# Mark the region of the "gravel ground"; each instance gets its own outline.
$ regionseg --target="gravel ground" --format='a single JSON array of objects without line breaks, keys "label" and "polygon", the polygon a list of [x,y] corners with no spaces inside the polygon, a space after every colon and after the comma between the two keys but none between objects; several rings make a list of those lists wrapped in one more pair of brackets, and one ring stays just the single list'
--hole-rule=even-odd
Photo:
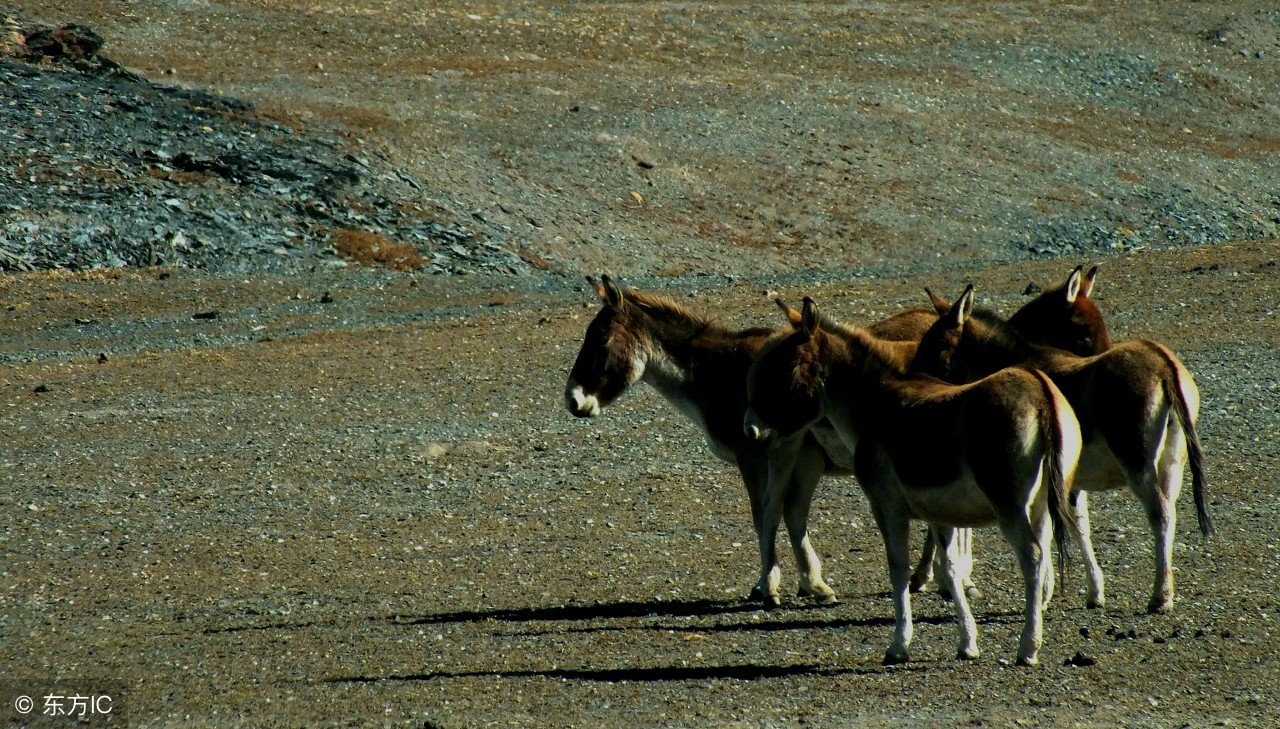
[{"label": "gravel ground", "polygon": [[[278,0],[236,6],[66,1],[55,18],[44,3],[11,3],[1,64],[0,251],[3,290],[0,479],[0,720],[18,724],[17,695],[112,695],[114,723],[142,726],[1277,726],[1280,672],[1275,653],[1279,356],[1275,107],[1280,20],[1250,5],[804,4],[565,4],[297,5]],[[1215,539],[1200,539],[1189,498],[1180,503],[1176,610],[1147,616],[1151,548],[1134,498],[1115,492],[1093,500],[1095,544],[1109,583],[1106,610],[1084,609],[1082,574],[1072,574],[1049,612],[1040,668],[1013,667],[1021,611],[1012,556],[994,533],[978,535],[980,660],[955,662],[951,608],[934,595],[919,596],[913,662],[880,667],[892,624],[880,541],[853,481],[828,480],[817,496],[812,533],[840,605],[760,611],[745,600],[757,560],[745,499],[733,471],[709,455],[692,424],[644,388],[593,421],[573,420],[560,402],[564,379],[597,301],[578,274],[606,270],[740,327],[775,321],[765,290],[812,295],[842,320],[862,324],[974,281],[983,304],[1012,312],[1029,282],[1058,280],[1085,256],[1104,265],[1096,297],[1118,339],[1150,336],[1171,345],[1198,378]],[[22,43],[40,25],[84,24],[108,41],[96,56],[32,59]]]}]

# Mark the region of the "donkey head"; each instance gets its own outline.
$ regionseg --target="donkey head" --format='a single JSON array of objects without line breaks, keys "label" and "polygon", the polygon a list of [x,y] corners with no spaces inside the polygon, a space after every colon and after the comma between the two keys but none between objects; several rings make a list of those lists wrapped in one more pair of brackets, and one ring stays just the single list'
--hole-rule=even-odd
[{"label": "donkey head", "polygon": [[974,286],[970,283],[954,304],[948,303],[936,296],[932,291],[926,290],[939,314],[939,318],[925,333],[921,339],[910,368],[911,372],[924,374],[950,381],[956,381],[957,374],[955,370],[956,359],[963,340],[965,325],[973,311],[974,299]]},{"label": "donkey head", "polygon": [[619,397],[643,375],[645,363],[645,345],[636,323],[646,315],[625,298],[623,291],[605,274],[599,283],[588,277],[602,302],[602,308],[588,326],[580,351],[569,375],[565,390],[565,403],[570,413],[577,417],[593,417]]},{"label": "donkey head", "polygon": [[830,345],[830,337],[821,329],[821,319],[813,300],[806,296],[799,322],[792,321],[791,311],[783,306],[794,326],[791,330],[775,337],[754,360],[748,375],[747,389],[749,406],[744,417],[744,431],[751,439],[766,440],[772,432],[783,437],[790,437],[823,417],[827,368],[824,357]]},{"label": "donkey head", "polygon": [[1086,274],[1082,274],[1083,266],[1077,266],[1062,285],[1043,293],[1020,309],[1009,319],[1009,323],[1030,341],[1066,350],[1081,356],[1090,356],[1104,352],[1112,347],[1112,341],[1102,314],[1090,298],[1099,268],[1095,266]]},{"label": "donkey head", "polygon": [[922,338],[910,367],[910,372],[930,375],[955,384],[973,382],[1002,369],[1020,364],[1032,358],[1034,353],[1030,343],[1015,329],[992,310],[975,306],[974,286],[969,285],[954,304],[945,304],[946,311]]}]

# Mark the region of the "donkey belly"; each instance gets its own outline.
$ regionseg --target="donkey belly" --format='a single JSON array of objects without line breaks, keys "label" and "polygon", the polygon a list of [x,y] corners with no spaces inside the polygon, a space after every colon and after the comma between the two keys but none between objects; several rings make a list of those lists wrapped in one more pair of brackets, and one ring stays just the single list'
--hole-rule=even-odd
[{"label": "donkey belly", "polygon": [[1096,438],[1083,448],[1078,463],[1074,484],[1076,489],[1093,492],[1109,490],[1125,486],[1127,482],[1126,475],[1119,461],[1101,438]]},{"label": "donkey belly", "polygon": [[943,485],[915,488],[905,485],[901,489],[901,493],[914,518],[937,524],[958,527],[977,527],[989,525],[995,521],[995,514],[989,500],[969,475],[965,475],[959,479]]}]

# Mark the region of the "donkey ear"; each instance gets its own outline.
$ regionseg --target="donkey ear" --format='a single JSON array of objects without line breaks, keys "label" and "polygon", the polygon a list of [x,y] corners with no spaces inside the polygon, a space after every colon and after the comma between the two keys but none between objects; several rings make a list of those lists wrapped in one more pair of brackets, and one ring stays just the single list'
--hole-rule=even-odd
[{"label": "donkey ear", "polygon": [[1098,265],[1094,265],[1083,278],[1079,295],[1084,298],[1091,298],[1099,269]]},{"label": "donkey ear", "polygon": [[607,305],[616,310],[621,309],[623,302],[623,295],[621,290],[617,285],[607,274],[602,276],[602,287],[597,287],[602,299]]},{"label": "donkey ear", "polygon": [[945,316],[951,310],[952,305],[937,295],[929,288],[925,287],[925,292],[929,298],[933,307],[939,316]]},{"label": "donkey ear", "polygon": [[1083,266],[1081,265],[1075,268],[1069,276],[1063,287],[1064,298],[1067,304],[1074,303],[1081,290],[1081,283]]},{"label": "donkey ear", "polygon": [[956,316],[959,323],[962,324],[971,316],[974,306],[975,294],[975,289],[973,284],[968,284],[966,288],[956,303],[952,306],[952,310],[958,312]]},{"label": "donkey ear", "polygon": [[801,313],[788,305],[779,297],[774,299],[775,304],[780,308],[793,328],[800,328],[803,322]]},{"label": "donkey ear", "polygon": [[974,298],[974,286],[970,283],[954,304],[948,304],[946,313],[939,315],[947,327],[954,328],[962,326],[969,317],[972,311]]},{"label": "donkey ear", "polygon": [[812,298],[806,296],[803,301],[802,318],[801,327],[806,336],[811,338],[818,330],[820,325],[819,321],[819,317],[816,304]]},{"label": "donkey ear", "polygon": [[602,301],[605,299],[605,291],[603,286],[591,275],[586,275],[584,278]]}]

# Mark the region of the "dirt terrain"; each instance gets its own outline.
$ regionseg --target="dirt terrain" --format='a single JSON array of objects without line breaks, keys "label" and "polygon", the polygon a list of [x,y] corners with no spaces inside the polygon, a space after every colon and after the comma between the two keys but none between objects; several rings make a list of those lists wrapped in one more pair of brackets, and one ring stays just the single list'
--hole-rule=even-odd
[{"label": "dirt terrain", "polygon": [[[114,712],[89,723],[170,726],[1277,726],[1280,665],[1276,652],[1280,358],[1278,273],[1280,16],[1251,4],[685,3],[132,3],[7,1],[5,97],[1,204],[0,428],[0,721],[62,727],[69,719],[36,719],[47,695],[111,695]],[[1103,262],[1097,298],[1117,338],[1151,337],[1171,345],[1198,379],[1215,538],[1200,539],[1189,495],[1179,505],[1176,609],[1147,616],[1151,540],[1135,499],[1119,491],[1093,499],[1094,540],[1109,584],[1106,609],[1085,609],[1078,563],[1049,610],[1039,668],[1014,667],[1021,594],[1009,550],[994,531],[977,536],[981,659],[956,662],[950,603],[919,595],[912,663],[881,667],[893,623],[881,542],[853,480],[827,480],[818,494],[811,533],[841,604],[762,611],[745,600],[758,562],[745,496],[733,470],[710,456],[693,424],[643,387],[593,421],[572,419],[562,404],[563,382],[597,302],[580,275],[607,271],[739,327],[776,322],[766,291],[815,296],[830,314],[860,324],[923,302],[923,285],[953,295],[972,280],[983,304],[1013,312],[1029,282],[1059,281],[1076,263]],[[35,24],[83,23],[108,41],[101,53],[138,77],[21,56],[23,38]],[[66,106],[100,94],[130,102],[134,121]],[[135,231],[155,231],[144,265],[125,250]],[[357,256],[393,242],[412,248],[398,259]],[[21,695],[39,699],[25,719],[13,706]]]}]

